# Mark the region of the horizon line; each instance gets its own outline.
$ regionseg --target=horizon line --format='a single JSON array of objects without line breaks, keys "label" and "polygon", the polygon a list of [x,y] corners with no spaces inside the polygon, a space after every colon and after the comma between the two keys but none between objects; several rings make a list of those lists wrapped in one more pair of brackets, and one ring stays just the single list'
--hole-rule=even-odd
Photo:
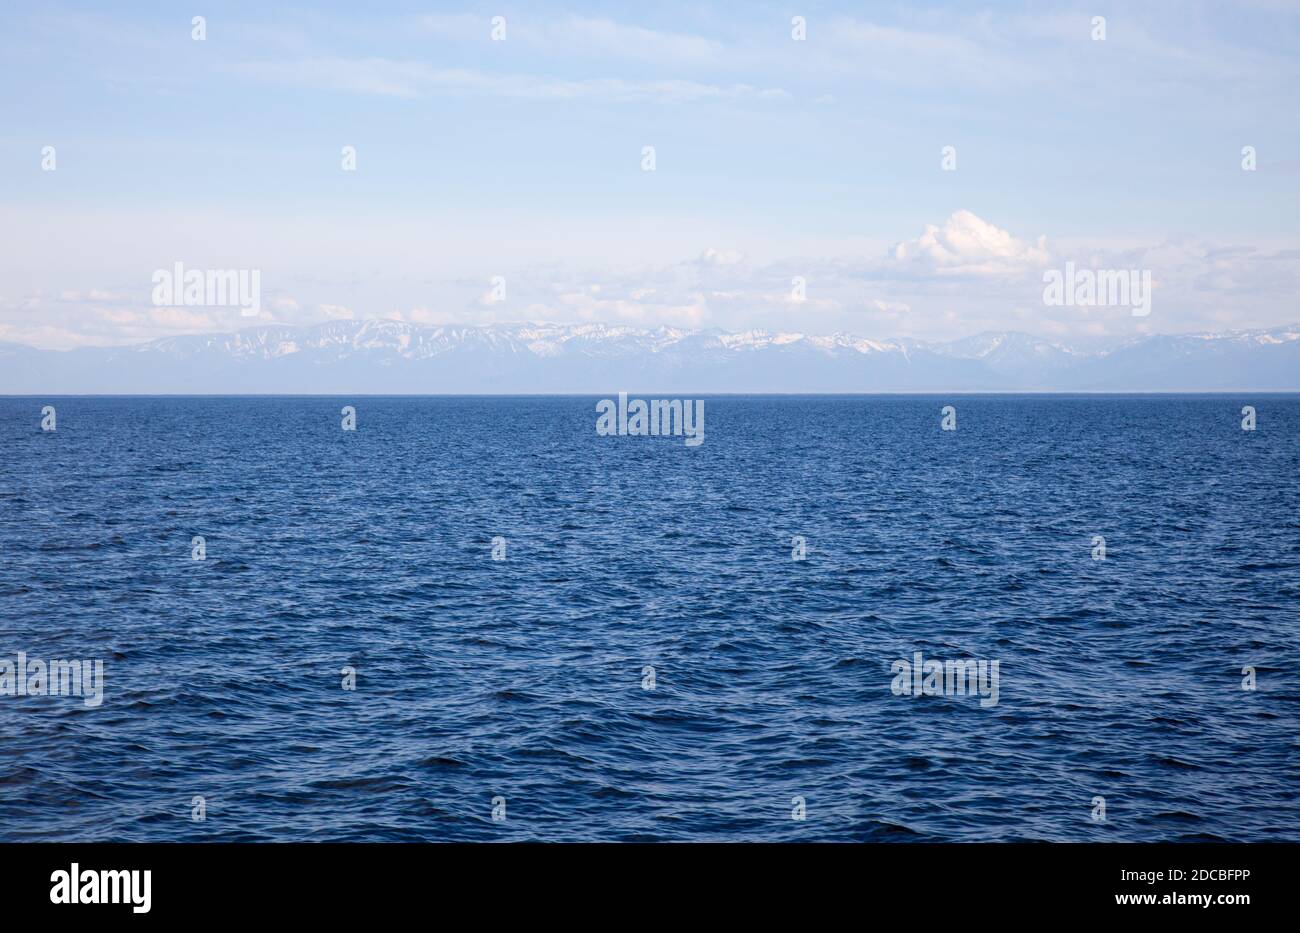
[{"label": "horizon line", "polygon": [[[1142,397],[1226,396],[1242,393],[1279,396],[1300,395],[1300,389],[1267,389],[1231,388],[1227,389],[1188,389],[1153,391],[1131,390],[929,390],[857,392],[744,392],[695,392],[687,390],[617,390],[630,395],[689,395],[696,398],[836,398],[988,396],[1109,396]],[[0,399],[91,398],[349,398],[593,398],[607,397],[608,393],[592,392],[479,393],[389,393],[377,392],[280,393],[54,393],[34,394],[0,393]]]}]

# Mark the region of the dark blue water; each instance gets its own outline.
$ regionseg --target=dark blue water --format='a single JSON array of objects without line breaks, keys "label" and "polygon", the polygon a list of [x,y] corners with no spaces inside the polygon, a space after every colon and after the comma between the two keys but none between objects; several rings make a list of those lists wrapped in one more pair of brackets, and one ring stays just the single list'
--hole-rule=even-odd
[{"label": "dark blue water", "polygon": [[[1300,398],[709,398],[703,447],[672,438],[596,437],[594,398],[0,398],[0,657],[104,658],[106,685],[99,708],[69,696],[0,696],[0,838],[8,840],[1300,840],[1300,675]],[[984,708],[974,696],[894,696],[890,663],[919,651],[929,658],[999,660],[999,703]],[[940,431],[940,406],[957,405],[958,431]],[[1240,430],[1242,404],[1258,407],[1258,431]],[[341,431],[339,409],[357,405],[358,431]],[[57,406],[57,432],[39,430],[44,403]],[[792,536],[807,538],[807,560],[791,560]],[[206,561],[191,560],[192,536],[206,537]],[[1105,536],[1107,559],[1092,560],[1092,536]],[[492,537],[506,538],[506,561],[492,561]],[[1257,690],[1242,690],[1243,666],[1255,667]],[[206,799],[206,820],[191,820],[193,797]],[[356,668],[355,691],[341,688],[343,667]],[[792,819],[793,797],[805,798],[806,820]],[[1106,798],[1106,820],[1092,819],[1096,796]],[[493,797],[505,798],[505,820],[493,820]]]}]

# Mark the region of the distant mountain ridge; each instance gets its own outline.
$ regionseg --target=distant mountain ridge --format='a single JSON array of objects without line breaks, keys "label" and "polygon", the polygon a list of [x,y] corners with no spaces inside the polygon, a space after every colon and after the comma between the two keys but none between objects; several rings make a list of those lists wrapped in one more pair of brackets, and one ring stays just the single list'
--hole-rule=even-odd
[{"label": "distant mountain ridge", "polygon": [[1282,391],[1300,390],[1300,325],[1236,332],[1139,336],[1106,343],[1056,341],[1017,332],[986,333],[941,344],[905,338],[875,340],[844,334],[822,336],[754,330],[738,332],[596,324],[501,324],[482,326],[427,326],[389,320],[339,320],[307,326],[265,325],[223,334],[168,337],[133,346],[53,351],[0,342],[0,394],[612,393],[620,390],[666,392],[1198,391],[1247,389]]}]

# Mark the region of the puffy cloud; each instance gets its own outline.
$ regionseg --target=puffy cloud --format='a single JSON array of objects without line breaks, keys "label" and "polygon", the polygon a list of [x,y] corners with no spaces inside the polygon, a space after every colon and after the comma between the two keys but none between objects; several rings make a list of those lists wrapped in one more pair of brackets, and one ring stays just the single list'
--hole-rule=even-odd
[{"label": "puffy cloud", "polygon": [[1028,267],[1044,265],[1052,259],[1043,235],[1034,244],[1027,243],[967,210],[958,210],[947,219],[942,227],[927,224],[919,237],[896,244],[892,252],[893,258],[900,263],[911,263],[940,274],[995,275],[1020,274]]},{"label": "puffy cloud", "polygon": [[744,259],[743,253],[735,250],[721,250],[710,247],[704,250],[699,257],[699,264],[707,266],[728,266],[740,264]]}]

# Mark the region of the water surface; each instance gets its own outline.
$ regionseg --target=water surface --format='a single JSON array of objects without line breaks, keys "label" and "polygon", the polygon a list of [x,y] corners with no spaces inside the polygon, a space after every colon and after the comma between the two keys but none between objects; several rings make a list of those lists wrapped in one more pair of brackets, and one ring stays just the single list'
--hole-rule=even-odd
[{"label": "water surface", "polygon": [[[0,657],[104,658],[107,687],[99,708],[70,697],[0,697],[0,840],[1300,840],[1297,647],[1300,640],[1300,400],[1296,397],[951,397],[709,397],[704,445],[689,449],[680,438],[596,437],[594,398],[0,398]],[[999,704],[984,709],[974,697],[895,697],[889,665],[912,655],[999,660]],[[41,405],[57,406],[58,431],[40,431]],[[940,431],[941,405],[957,406],[958,431]],[[339,430],[342,405],[357,406],[358,431]],[[1258,407],[1258,430],[1240,430],[1242,404]],[[192,536],[205,536],[206,561],[191,560]],[[807,560],[791,560],[793,536],[807,539]],[[1242,690],[1243,666],[1255,667],[1258,690]],[[491,560],[494,536],[506,538],[506,561]],[[1092,560],[1094,535],[1105,536],[1107,560]],[[191,820],[193,797],[206,799],[206,821]],[[1106,798],[1106,821],[1091,819],[1095,796]],[[492,820],[493,797],[506,799],[506,820]],[[340,687],[346,666],[357,670],[355,691]],[[791,819],[793,798],[805,799],[807,819]]]}]

